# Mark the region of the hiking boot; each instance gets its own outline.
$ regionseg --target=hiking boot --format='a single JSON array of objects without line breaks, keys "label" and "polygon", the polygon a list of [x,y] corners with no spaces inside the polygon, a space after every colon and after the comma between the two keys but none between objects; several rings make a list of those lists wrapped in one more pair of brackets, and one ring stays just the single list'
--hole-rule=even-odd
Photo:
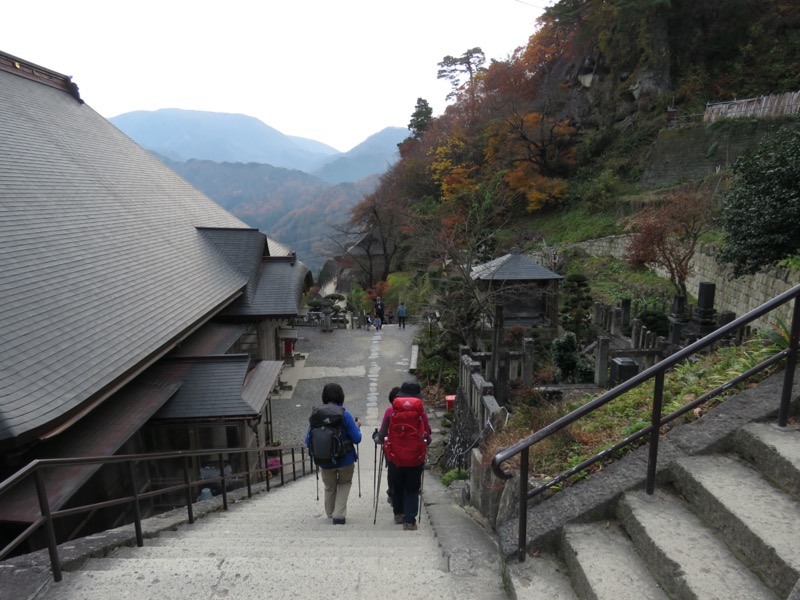
[{"label": "hiking boot", "polygon": [[346,519],[344,518],[333,518],[332,520],[332,524],[335,525],[343,525],[346,523]]},{"label": "hiking boot", "polygon": [[414,531],[418,529],[418,527],[416,523],[404,523],[403,525],[403,529],[405,530]]},{"label": "hiking boot", "polygon": [[394,517],[394,523],[397,524],[403,524],[403,515],[401,514],[395,514]]}]

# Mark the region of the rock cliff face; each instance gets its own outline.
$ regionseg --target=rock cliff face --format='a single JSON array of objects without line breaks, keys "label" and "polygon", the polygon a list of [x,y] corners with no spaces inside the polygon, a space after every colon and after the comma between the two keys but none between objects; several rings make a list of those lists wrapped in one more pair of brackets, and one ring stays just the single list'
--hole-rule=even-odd
[{"label": "rock cliff face", "polygon": [[649,112],[659,107],[659,100],[672,89],[669,35],[669,24],[665,14],[657,11],[649,15],[643,13],[638,21],[618,26],[612,31],[593,31],[593,24],[584,23],[577,27],[567,50],[550,64],[540,100],[539,110],[551,109],[559,118],[568,118],[583,129],[600,129],[618,124],[642,112]]},{"label": "rock cliff face", "polygon": [[538,108],[590,131],[628,123],[649,115],[661,116],[668,106],[677,105],[682,113],[701,112],[706,103],[800,89],[800,68],[795,57],[800,45],[800,7],[763,0],[613,0],[600,3],[583,0],[561,0],[547,10],[539,35],[548,57]]}]

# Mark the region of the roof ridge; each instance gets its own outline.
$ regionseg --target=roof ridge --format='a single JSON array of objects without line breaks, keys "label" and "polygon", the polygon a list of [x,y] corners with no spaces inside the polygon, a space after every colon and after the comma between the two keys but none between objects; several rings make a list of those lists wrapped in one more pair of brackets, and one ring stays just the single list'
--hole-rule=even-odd
[{"label": "roof ridge", "polygon": [[82,104],[85,103],[80,97],[78,86],[72,81],[72,77],[59,73],[24,60],[4,52],[0,51],[0,70],[14,74],[67,92],[74,97]]}]

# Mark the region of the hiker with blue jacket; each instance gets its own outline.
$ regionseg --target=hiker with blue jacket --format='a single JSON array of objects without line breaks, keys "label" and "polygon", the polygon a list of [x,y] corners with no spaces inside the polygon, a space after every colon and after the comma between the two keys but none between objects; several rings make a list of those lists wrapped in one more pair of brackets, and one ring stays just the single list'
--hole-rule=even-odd
[{"label": "hiker with blue jacket", "polygon": [[[327,517],[332,519],[333,525],[344,525],[346,521],[347,503],[355,468],[355,463],[358,458],[356,447],[361,441],[360,422],[343,407],[345,397],[342,387],[336,383],[327,383],[322,390],[322,399],[323,405],[315,408],[309,420],[309,427],[305,442],[320,469],[324,488],[324,504]],[[324,440],[324,446],[319,440]]]}]

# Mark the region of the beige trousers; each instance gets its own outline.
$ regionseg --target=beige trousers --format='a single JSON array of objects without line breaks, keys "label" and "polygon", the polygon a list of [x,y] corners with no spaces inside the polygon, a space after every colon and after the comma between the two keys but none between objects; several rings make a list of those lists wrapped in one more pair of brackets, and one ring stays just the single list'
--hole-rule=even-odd
[{"label": "beige trousers", "polygon": [[346,518],[347,500],[349,495],[355,468],[354,464],[345,467],[330,469],[320,469],[322,479],[324,487],[325,507],[326,515],[330,518],[342,519]]}]

